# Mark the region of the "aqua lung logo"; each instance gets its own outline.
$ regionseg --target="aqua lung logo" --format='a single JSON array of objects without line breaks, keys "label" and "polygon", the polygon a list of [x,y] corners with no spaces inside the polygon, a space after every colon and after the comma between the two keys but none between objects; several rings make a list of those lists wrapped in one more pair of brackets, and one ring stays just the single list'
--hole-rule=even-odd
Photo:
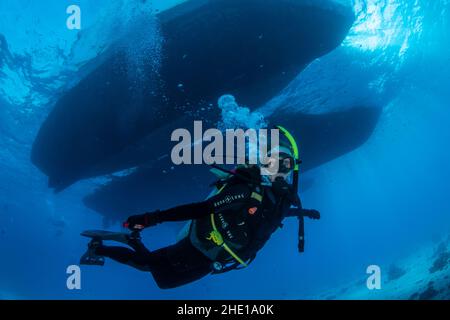
[{"label": "aqua lung logo", "polygon": [[215,202],[214,203],[214,207],[218,207],[225,204],[229,204],[234,201],[236,200],[243,199],[245,198],[244,194],[240,194],[238,195],[228,195],[223,199],[219,201]]},{"label": "aqua lung logo", "polygon": [[222,229],[226,232],[226,236],[227,236],[229,240],[233,240],[234,238],[234,237],[230,229],[227,230],[227,229],[229,226],[229,225],[225,220],[225,219],[222,214],[219,214],[217,215],[221,223],[221,225]]},{"label": "aqua lung logo", "polygon": [[218,214],[219,219],[221,222],[222,227],[223,229],[227,229],[227,228],[229,225],[225,220],[222,214]]},{"label": "aqua lung logo", "polygon": [[171,141],[177,142],[171,152],[171,160],[176,165],[207,164],[225,164],[230,165],[249,164],[262,165],[261,173],[264,175],[270,175],[278,172],[279,166],[278,161],[274,161],[270,162],[270,169],[266,168],[270,161],[267,156],[269,150],[274,158],[279,152],[279,129],[248,129],[244,131],[243,129],[228,129],[224,132],[218,129],[210,128],[203,132],[203,125],[202,121],[194,121],[194,127],[193,134],[187,129],[181,128],[174,130],[171,135]]}]

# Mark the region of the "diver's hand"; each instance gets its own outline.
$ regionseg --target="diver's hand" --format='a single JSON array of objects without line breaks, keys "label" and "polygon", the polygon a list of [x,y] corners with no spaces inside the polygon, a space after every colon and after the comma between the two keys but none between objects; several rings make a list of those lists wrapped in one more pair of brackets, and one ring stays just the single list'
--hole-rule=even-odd
[{"label": "diver's hand", "polygon": [[319,220],[321,216],[319,211],[318,210],[310,209],[304,209],[303,208],[302,213],[304,216],[314,220]]},{"label": "diver's hand", "polygon": [[159,219],[159,214],[158,216],[159,211],[154,212],[142,214],[140,215],[136,215],[130,216],[124,224],[124,226],[131,230],[132,231],[139,231],[144,229],[150,227],[154,226],[160,222]]},{"label": "diver's hand", "polygon": [[319,220],[321,217],[320,211],[312,209],[294,208],[290,208],[287,213],[286,216],[287,217],[304,217],[309,218],[315,220]]}]

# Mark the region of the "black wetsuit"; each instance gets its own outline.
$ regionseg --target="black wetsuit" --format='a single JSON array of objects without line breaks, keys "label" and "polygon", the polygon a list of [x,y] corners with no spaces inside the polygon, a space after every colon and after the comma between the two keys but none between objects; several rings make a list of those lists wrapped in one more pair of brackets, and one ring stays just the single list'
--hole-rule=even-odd
[{"label": "black wetsuit", "polygon": [[[285,187],[280,191],[273,187],[262,187],[264,195],[261,203],[256,204],[249,196],[251,189],[247,181],[235,181],[227,190],[202,202],[184,205],[167,210],[158,212],[159,222],[174,221],[180,221],[200,219],[211,214],[213,209],[232,214],[236,211],[258,206],[258,211],[247,220],[251,231],[249,242],[246,246],[244,255],[246,259],[254,257],[267,241],[273,232],[279,228],[283,219],[288,216],[297,216],[300,211],[290,209],[293,202],[291,194],[287,195]],[[147,249],[140,240],[131,239],[129,245],[133,250],[124,247],[108,246],[101,245],[96,250],[96,254],[110,258],[124,264],[129,265],[142,271],[150,271],[159,287],[165,289],[177,287],[197,280],[213,272],[212,265],[213,261],[196,248],[188,236],[175,244],[152,252]],[[244,193],[244,197],[232,197]]]},{"label": "black wetsuit", "polygon": [[[197,280],[207,275],[212,271],[211,266],[212,261],[204,255],[192,245],[190,239],[187,237],[173,245],[153,251],[149,251],[140,240],[132,239],[128,243],[134,250],[128,248],[116,246],[99,246],[96,250],[96,254],[110,258],[124,264],[129,265],[139,270],[151,272],[156,282],[161,289],[165,289],[177,287]],[[210,201],[203,202],[184,205],[160,212],[168,219],[165,221],[183,221],[195,219],[211,213]]]}]

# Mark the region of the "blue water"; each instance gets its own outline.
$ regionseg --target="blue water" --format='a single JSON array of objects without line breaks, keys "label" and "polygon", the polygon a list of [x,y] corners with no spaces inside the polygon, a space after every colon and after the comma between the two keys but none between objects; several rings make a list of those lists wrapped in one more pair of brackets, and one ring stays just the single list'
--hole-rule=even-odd
[{"label": "blue water", "polygon": [[[83,298],[168,299],[195,298],[304,298],[365,276],[366,267],[371,264],[385,265],[414,250],[416,246],[434,236],[450,232],[450,203],[447,190],[450,179],[450,89],[450,0],[339,0],[354,9],[357,19],[348,36],[339,48],[314,62],[285,90],[261,109],[286,108],[302,108],[305,112],[322,113],[358,104],[383,106],[382,117],[370,139],[360,148],[305,174],[302,178],[314,181],[312,187],[301,194],[304,206],[321,210],[323,218],[320,222],[307,222],[307,251],[299,256],[296,247],[296,221],[286,221],[284,228],[276,233],[249,269],[220,276],[206,278],[194,284],[168,291],[159,290],[149,275],[109,261],[104,268],[82,268],[82,289],[70,291],[66,287],[66,267],[77,262],[87,242],[77,235],[85,229],[102,227],[101,217],[83,206],[81,198],[103,181],[101,177],[79,182],[62,193],[55,195],[47,187],[46,177],[29,161],[31,145],[39,128],[58,96],[88,70],[97,57],[131,28],[146,28],[153,41],[128,43],[130,60],[139,78],[140,52],[154,53],[156,62],[159,37],[152,13],[171,7],[181,1],[142,2],[131,0],[99,1],[77,0],[83,11],[82,31],[70,31],[65,27],[66,9],[72,0],[1,0],[0,5],[0,36],[5,40],[0,52],[0,253],[0,298],[38,299],[47,298],[75,299]],[[174,242],[175,232],[171,227],[162,226],[146,232],[145,241],[151,250]],[[170,207],[170,195],[154,195],[166,198]]]}]

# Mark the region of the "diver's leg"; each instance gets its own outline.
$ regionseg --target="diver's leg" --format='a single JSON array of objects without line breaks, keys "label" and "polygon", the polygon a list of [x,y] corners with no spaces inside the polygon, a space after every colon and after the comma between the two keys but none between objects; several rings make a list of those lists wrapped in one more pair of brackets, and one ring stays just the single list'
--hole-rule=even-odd
[{"label": "diver's leg", "polygon": [[149,263],[150,270],[159,288],[164,289],[169,289],[178,287],[198,280],[211,273],[211,261],[206,257],[192,245],[189,239],[184,239],[175,244],[152,252],[151,253]]},{"label": "diver's leg", "polygon": [[145,246],[139,237],[129,237],[127,243],[127,244],[139,254],[144,255],[142,256],[148,255],[152,254],[151,253]]},{"label": "diver's leg", "polygon": [[124,247],[112,246],[106,246],[102,245],[95,249],[95,254],[102,256],[107,257],[116,261],[120,263],[128,265],[137,269],[141,271],[150,271],[148,264],[148,259],[147,255],[144,255],[135,251]]},{"label": "diver's leg", "polygon": [[106,246],[102,245],[97,248],[95,252],[96,254],[110,258],[120,263],[128,265],[142,271],[150,271],[152,274],[158,286],[162,289],[166,289],[178,287],[193,282],[202,278],[211,272],[211,261],[207,258],[193,246],[188,239],[184,239],[173,245],[151,252],[147,249],[139,239],[131,239],[128,243],[134,250],[123,247]]}]

